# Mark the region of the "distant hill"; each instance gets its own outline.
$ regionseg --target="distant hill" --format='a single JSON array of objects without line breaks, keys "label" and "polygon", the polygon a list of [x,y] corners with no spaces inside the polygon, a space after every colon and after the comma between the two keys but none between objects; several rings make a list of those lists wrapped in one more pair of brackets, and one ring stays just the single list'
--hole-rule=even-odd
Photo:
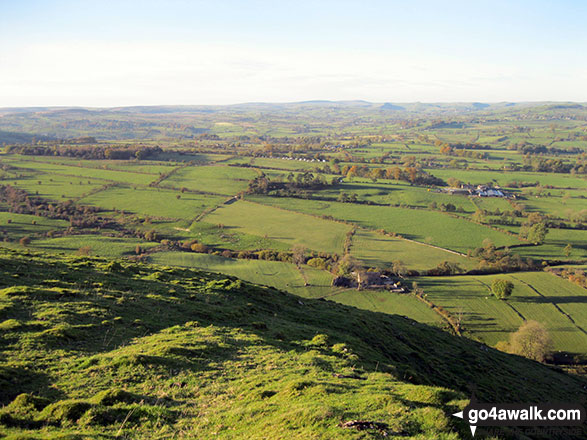
[{"label": "distant hill", "polygon": [[405,110],[405,107],[397,105],[390,103],[386,103],[379,107],[383,110]]},{"label": "distant hill", "polygon": [[35,140],[39,140],[44,141],[53,140],[54,138],[46,136],[15,132],[0,131],[0,144],[4,143],[9,144],[29,144]]},{"label": "distant hill", "polygon": [[[55,107],[11,108],[0,108],[0,131],[26,134],[30,136],[62,139],[77,138],[90,136],[100,140],[145,140],[194,139],[202,133],[236,136],[254,133],[260,135],[279,133],[305,135],[310,128],[306,125],[309,117],[316,126],[356,129],[356,118],[364,118],[374,128],[397,122],[398,118],[412,119],[419,118],[442,119],[488,117],[500,118],[505,115],[525,121],[534,119],[570,119],[585,120],[587,116],[587,107],[579,103],[540,102],[536,103],[484,103],[480,102],[432,103],[373,103],[361,100],[349,101],[314,100],[310,101],[283,103],[250,102],[231,105],[180,105],[135,106],[108,108]],[[220,122],[226,128],[226,121],[231,124],[232,130],[215,130]],[[30,142],[26,137],[21,141],[19,137],[5,138],[10,142]]]},{"label": "distant hill", "polygon": [[[507,354],[399,316],[365,311],[323,300],[305,299],[222,275],[191,270],[88,258],[65,258],[0,248],[0,404],[0,435],[12,438],[196,438],[355,439],[393,437],[454,440],[468,435],[468,427],[450,415],[465,406],[474,387],[479,400],[521,402],[565,401],[586,402],[586,382],[535,362]],[[366,423],[366,432],[341,426],[355,419]]]}]

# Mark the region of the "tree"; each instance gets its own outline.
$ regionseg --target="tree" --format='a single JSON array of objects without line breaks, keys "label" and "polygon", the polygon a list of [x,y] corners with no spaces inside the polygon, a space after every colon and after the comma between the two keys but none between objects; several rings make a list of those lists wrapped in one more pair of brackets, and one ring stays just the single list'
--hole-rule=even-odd
[{"label": "tree", "polygon": [[339,276],[345,276],[350,275],[353,271],[357,271],[361,269],[360,265],[357,260],[353,258],[350,254],[345,254],[337,263],[335,273]]},{"label": "tree", "polygon": [[529,228],[527,235],[527,240],[537,245],[541,244],[544,242],[547,232],[548,234],[548,229],[544,223],[536,223]]},{"label": "tree", "polygon": [[500,299],[504,299],[510,296],[512,292],[514,287],[513,283],[507,280],[503,279],[495,279],[491,285],[491,290],[496,297]]},{"label": "tree", "polygon": [[401,260],[398,260],[393,262],[392,270],[395,275],[402,278],[407,274],[407,269],[405,265]]},{"label": "tree", "polygon": [[306,249],[304,246],[298,245],[296,245],[292,247],[292,256],[294,264],[299,268],[301,265],[305,263],[305,259]]},{"label": "tree", "polygon": [[458,179],[453,177],[449,177],[447,180],[448,185],[451,187],[461,187],[459,186],[463,183]]},{"label": "tree", "polygon": [[523,356],[537,361],[542,362],[551,349],[552,345],[552,341],[548,332],[544,326],[538,322],[530,320],[520,326],[519,330],[510,336],[509,348],[509,352]]},{"label": "tree", "polygon": [[570,256],[572,252],[572,246],[571,244],[567,244],[564,249],[564,253],[566,257],[570,257]]}]

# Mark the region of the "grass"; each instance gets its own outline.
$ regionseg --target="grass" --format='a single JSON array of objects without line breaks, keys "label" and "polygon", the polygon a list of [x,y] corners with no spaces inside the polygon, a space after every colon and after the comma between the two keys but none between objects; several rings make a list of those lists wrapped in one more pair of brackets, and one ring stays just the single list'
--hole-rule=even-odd
[{"label": "grass", "polygon": [[341,421],[362,420],[384,423],[390,435],[426,439],[457,440],[468,433],[468,427],[449,415],[467,405],[468,384],[475,384],[478,398],[490,401],[542,401],[548,398],[585,403],[584,380],[519,357],[511,356],[402,317],[370,312],[326,301],[303,299],[269,288],[262,288],[230,277],[193,270],[115,262],[93,258],[65,258],[0,250],[0,318],[11,321],[0,329],[3,356],[0,362],[0,433],[7,438],[155,438],[181,436],[188,438],[341,439],[383,438],[383,432],[340,428]]},{"label": "grass", "polygon": [[158,245],[158,243],[150,243],[140,239],[111,237],[94,235],[70,235],[70,236],[51,238],[53,239],[35,240],[31,243],[31,247],[50,252],[79,253],[80,248],[85,248],[90,255],[104,257],[118,258],[128,255],[136,255],[136,247],[139,246],[143,251],[151,247]]},{"label": "grass", "polygon": [[483,184],[491,182],[495,182],[503,187],[507,187],[507,184],[512,181],[534,182],[538,181],[543,186],[550,185],[560,188],[587,188],[587,180],[568,174],[545,173],[531,172],[504,172],[501,170],[490,171],[474,170],[453,170],[435,169],[429,171],[434,175],[445,180],[450,177],[454,177],[464,182],[469,182],[473,184]]},{"label": "grass", "polygon": [[204,218],[206,222],[214,224],[223,224],[229,231],[242,232],[267,238],[285,243],[289,247],[296,245],[301,245],[313,250],[334,253],[342,254],[346,233],[350,230],[350,226],[335,222],[316,218],[311,216],[245,201],[239,201],[228,205],[224,205]]},{"label": "grass", "polygon": [[389,237],[375,232],[359,229],[353,237],[351,254],[363,262],[368,267],[385,268],[390,269],[394,261],[401,261],[409,269],[421,271],[434,268],[444,261],[455,262],[464,269],[470,269],[477,265],[472,259],[439,249],[401,239]]},{"label": "grass", "polygon": [[[587,295],[583,289],[551,274],[535,273],[489,275],[485,276],[428,277],[420,278],[416,281],[432,301],[448,310],[454,315],[462,315],[465,328],[470,335],[490,345],[508,339],[510,333],[515,332],[524,320],[536,320],[546,326],[554,342],[554,349],[581,355],[587,352],[587,335],[581,329],[586,327],[584,301],[587,301]],[[494,297],[490,290],[491,281],[497,278],[508,279],[514,283],[513,295],[505,302]],[[578,325],[573,324],[555,305],[569,315]],[[540,293],[533,290],[528,285],[535,287]]]},{"label": "grass", "polygon": [[503,246],[520,243],[518,240],[505,234],[463,219],[455,218],[439,212],[390,207],[373,206],[334,202],[326,202],[311,200],[276,198],[263,197],[257,196],[253,200],[269,205],[276,206],[295,211],[320,215],[328,215],[338,219],[349,221],[368,228],[379,229],[399,234],[407,238],[432,244],[445,248],[465,253],[470,249],[481,246],[484,240],[488,238],[497,246]]},{"label": "grass", "polygon": [[104,185],[107,182],[96,180],[82,180],[77,178],[55,174],[48,174],[40,173],[21,179],[11,180],[9,183],[31,194],[61,202],[68,199],[77,198]]},{"label": "grass", "polygon": [[183,237],[187,239],[192,238],[211,247],[224,249],[239,250],[258,250],[262,249],[289,250],[287,243],[266,237],[262,236],[248,234],[241,231],[238,232],[233,229],[228,229],[217,224],[213,224],[202,221],[198,221],[192,223],[189,227],[189,232],[184,232]]},{"label": "grass", "polygon": [[19,239],[24,236],[30,236],[41,235],[51,231],[63,229],[69,227],[69,222],[62,220],[49,219],[32,215],[11,213],[9,212],[0,212],[0,230],[3,235],[12,239]]},{"label": "grass", "polygon": [[249,181],[258,176],[257,171],[250,169],[222,166],[198,166],[196,167],[187,167],[183,168],[163,181],[162,185],[170,185],[178,188],[183,187],[193,190],[215,193],[225,195],[234,195],[247,189]]},{"label": "grass", "polygon": [[[277,288],[307,298],[327,296],[332,293],[331,287],[332,275],[327,272],[305,266],[300,271],[292,264],[283,262],[258,260],[232,259],[214,255],[179,252],[160,252],[152,255],[151,260],[158,264],[186,267],[199,269],[236,276],[244,280]],[[305,285],[307,279],[309,286]]]},{"label": "grass", "polygon": [[99,179],[105,181],[111,181],[132,184],[138,184],[147,185],[158,178],[154,175],[94,168],[88,168],[72,165],[64,165],[42,161],[42,158],[26,157],[8,157],[4,156],[2,160],[13,166],[54,175],[55,174],[65,175],[80,179]]},{"label": "grass", "polygon": [[81,199],[81,203],[100,207],[109,210],[115,209],[147,216],[180,219],[192,219],[209,209],[223,202],[225,197],[220,196],[196,194],[156,188],[140,188],[114,187]]}]

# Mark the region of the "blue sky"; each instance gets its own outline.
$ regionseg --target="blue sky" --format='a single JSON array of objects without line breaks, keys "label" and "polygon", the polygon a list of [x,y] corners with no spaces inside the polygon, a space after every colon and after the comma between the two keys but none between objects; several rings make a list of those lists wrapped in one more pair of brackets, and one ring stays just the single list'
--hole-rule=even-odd
[{"label": "blue sky", "polygon": [[178,1],[54,1],[0,0],[0,106],[65,105],[104,106],[163,104],[222,104],[256,101],[282,102],[315,99],[364,99],[377,102],[442,101],[524,101],[557,100],[587,101],[587,26],[587,1],[401,1]]}]

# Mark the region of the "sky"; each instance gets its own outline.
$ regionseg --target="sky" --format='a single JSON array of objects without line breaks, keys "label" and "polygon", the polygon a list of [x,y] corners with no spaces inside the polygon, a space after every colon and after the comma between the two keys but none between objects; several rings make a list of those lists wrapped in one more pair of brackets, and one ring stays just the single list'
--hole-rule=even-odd
[{"label": "sky", "polygon": [[27,106],[70,106],[109,107],[133,105],[176,105],[229,104],[247,102],[288,102],[310,100],[366,100],[374,102],[416,102],[587,101],[587,2],[583,0],[534,1],[518,0],[447,0],[441,1],[265,0],[164,0],[99,0],[55,1],[31,0],[0,0],[0,107]]}]

